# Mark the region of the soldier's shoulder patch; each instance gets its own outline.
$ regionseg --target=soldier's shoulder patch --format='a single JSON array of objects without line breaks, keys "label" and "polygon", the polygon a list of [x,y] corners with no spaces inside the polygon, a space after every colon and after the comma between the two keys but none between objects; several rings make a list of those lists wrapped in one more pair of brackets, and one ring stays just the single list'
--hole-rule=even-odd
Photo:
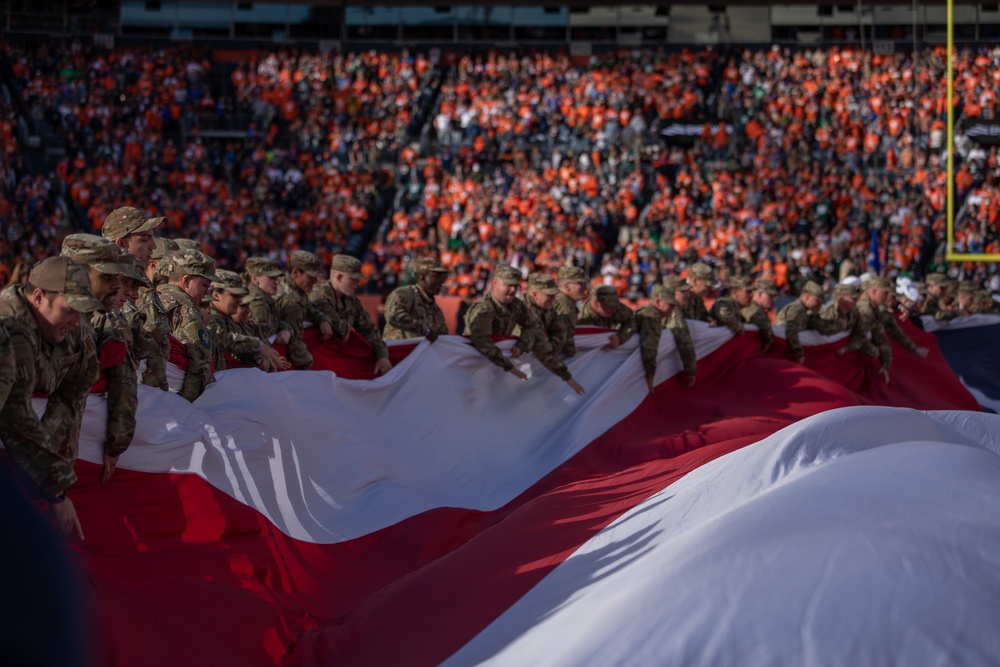
[{"label": "soldier's shoulder patch", "polygon": [[200,328],[197,333],[198,339],[202,346],[207,350],[212,350],[212,345],[211,340],[208,333],[204,328]]}]

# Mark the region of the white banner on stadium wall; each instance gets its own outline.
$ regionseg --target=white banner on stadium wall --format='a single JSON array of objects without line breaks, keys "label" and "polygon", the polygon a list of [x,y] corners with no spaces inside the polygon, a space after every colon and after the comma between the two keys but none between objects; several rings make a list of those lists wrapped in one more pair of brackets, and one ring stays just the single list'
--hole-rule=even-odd
[{"label": "white banner on stadium wall", "polygon": [[318,45],[318,50],[322,53],[339,53],[341,49],[341,44],[340,40],[319,40]]},{"label": "white banner on stadium wall", "polygon": [[101,33],[95,33],[93,36],[93,41],[96,46],[110,50],[114,48],[115,39],[113,34]]}]

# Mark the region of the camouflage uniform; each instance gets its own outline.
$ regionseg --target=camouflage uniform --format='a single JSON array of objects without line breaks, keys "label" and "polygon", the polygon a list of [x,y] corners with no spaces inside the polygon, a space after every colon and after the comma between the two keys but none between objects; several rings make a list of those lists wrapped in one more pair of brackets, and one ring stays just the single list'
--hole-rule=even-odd
[{"label": "camouflage uniform", "polygon": [[918,347],[908,335],[904,332],[892,311],[884,307],[879,307],[879,312],[886,334],[893,339],[902,347],[915,354],[918,354]]},{"label": "camouflage uniform", "polygon": [[[726,296],[716,300],[710,312],[710,316],[717,322],[723,325],[730,330],[733,334],[737,334],[741,333],[743,329],[742,324],[741,310],[737,301],[733,297]],[[696,297],[695,300],[700,300],[700,297]]]},{"label": "camouflage uniform", "polygon": [[0,325],[0,410],[2,410],[3,406],[6,401],[15,380],[16,374],[16,358],[13,349],[10,336],[8,332],[4,326]]},{"label": "camouflage uniform", "polygon": [[[76,479],[73,468],[77,457],[81,419],[91,385],[98,379],[97,355],[92,339],[76,327],[59,343],[49,343],[42,338],[23,285],[15,285],[0,292],[0,326],[7,328],[14,357],[14,382],[0,412],[0,438],[20,473],[31,482],[40,496],[57,502]],[[72,307],[87,313],[100,308],[100,303],[91,296],[87,271],[64,256],[43,261],[32,270],[29,280],[34,287],[62,293]],[[47,407],[40,419],[32,406],[33,395],[47,396]]]},{"label": "camouflage uniform", "polygon": [[410,285],[397,288],[391,293],[386,302],[384,310],[386,324],[381,337],[385,340],[399,340],[423,337],[429,332],[433,331],[440,335],[448,335],[448,330],[444,315],[433,296],[427,294],[417,285]]},{"label": "camouflage uniform", "polygon": [[[710,313],[705,305],[703,297],[699,295],[690,294],[688,300],[687,304],[684,308],[684,315],[686,319],[708,322]],[[689,277],[703,280],[711,285],[714,281],[714,272],[712,268],[704,263],[699,262],[692,265],[689,270]]]},{"label": "camouflage uniform", "polygon": [[[635,332],[636,325],[634,312],[618,300],[614,288],[607,286],[601,286],[595,289],[593,298],[587,301],[579,311],[578,323],[582,325],[589,325],[616,330],[619,340],[623,344],[629,340]],[[614,308],[614,312],[608,317],[601,316],[593,309],[592,304],[593,299],[600,299],[607,305]]]},{"label": "camouflage uniform", "polygon": [[[565,358],[573,357],[576,351],[575,342],[575,329],[577,325],[579,309],[575,301],[561,291],[556,297],[553,308],[558,316],[562,317],[570,334],[562,348],[561,353]],[[572,266],[561,266],[558,271],[557,277],[559,282],[574,282],[587,285],[588,281],[582,269]]]},{"label": "camouflage uniform", "polygon": [[[559,315],[555,310],[554,306],[547,310],[538,306],[529,294],[523,295],[523,300],[540,324],[542,331],[552,348],[553,354],[560,355],[565,350],[568,342],[572,340],[575,332],[570,326],[568,319]],[[529,291],[536,289],[555,296],[561,296],[554,280],[549,276],[542,274],[532,274],[529,278]],[[519,328],[514,331],[515,336],[519,335]]]},{"label": "camouflage uniform", "polygon": [[656,362],[661,334],[664,329],[669,329],[674,338],[676,348],[686,375],[690,378],[695,377],[697,359],[693,343],[687,323],[676,304],[672,291],[665,285],[655,285],[651,293],[651,299],[661,298],[675,306],[667,316],[651,304],[641,307],[635,313],[640,339],[640,349],[642,362],[646,377],[650,379],[655,376]]},{"label": "camouflage uniform", "polygon": [[797,358],[803,355],[804,351],[799,338],[800,332],[808,328],[810,317],[810,313],[801,300],[797,299],[787,305],[778,313],[775,324],[779,326],[784,326],[786,331],[786,339],[790,356]]},{"label": "camouflage uniform", "polygon": [[517,327],[521,330],[516,346],[525,351],[531,351],[546,368],[565,381],[571,380],[571,374],[546,341],[540,324],[523,301],[515,299],[508,305],[499,304],[490,293],[473,304],[466,315],[466,332],[475,348],[494,364],[506,371],[512,370],[513,365],[492,340],[491,336],[511,336]]},{"label": "camouflage uniform", "polygon": [[[310,303],[320,314],[331,322],[335,338],[344,339],[353,329],[373,346],[376,359],[388,358],[388,351],[376,327],[357,296],[338,293],[329,282],[321,282],[315,286],[309,296]],[[359,280],[363,277],[360,271],[360,262],[355,258],[344,255],[336,255],[331,262],[331,272],[345,273]]]},{"label": "camouflage uniform", "polygon": [[[120,456],[131,443],[136,429],[137,391],[137,380],[135,372],[134,353],[131,344],[131,328],[122,312],[113,309],[106,312],[94,312],[90,314],[89,321],[82,324],[81,329],[92,338],[100,360],[106,349],[124,346],[125,354],[121,361],[102,369],[106,382],[107,404],[107,429],[103,452],[109,456]],[[120,275],[131,279],[134,274],[129,258],[126,266],[116,245],[108,239],[88,234],[72,234],[63,240],[62,254],[85,266],[104,274]]]},{"label": "camouflage uniform", "polygon": [[[857,307],[859,318],[858,326],[861,331],[870,332],[871,340],[864,339],[864,342],[874,346],[882,369],[887,371],[891,368],[892,355],[891,348],[885,330],[879,307],[874,304],[868,297],[864,296],[857,301]],[[844,349],[848,352],[865,348],[853,337]]]},{"label": "camouflage uniform", "polygon": [[[281,319],[277,302],[272,296],[252,283],[247,286],[248,294],[243,298],[242,303],[250,308],[250,319],[256,326],[258,336],[265,340],[283,331],[291,332],[291,327]],[[257,275],[279,278],[283,275],[276,262],[263,257],[251,257],[246,260],[245,267],[246,273],[251,277]]]},{"label": "camouflage uniform", "polygon": [[[288,274],[282,277],[279,283],[279,293],[277,304],[280,321],[286,322],[291,334],[286,347],[286,358],[296,368],[304,370],[312,366],[313,358],[305,344],[303,337],[304,325],[307,321],[319,326],[324,321],[329,322],[329,318],[319,312],[309,299],[309,295],[298,287]],[[323,276],[322,262],[315,254],[304,251],[295,251],[289,256],[289,266],[321,279]]]},{"label": "camouflage uniform", "polygon": [[[222,312],[213,306],[209,306],[210,316],[208,327],[215,352],[216,370],[225,370],[225,358],[223,353],[227,353],[248,365],[260,366],[262,362],[261,352],[263,348],[263,342],[260,337],[246,335],[244,329],[229,315]],[[238,296],[245,296],[247,291],[238,275],[230,271],[218,270],[217,275],[220,280],[212,284],[215,291],[226,291]]]},{"label": "camouflage uniform", "polygon": [[[166,317],[173,335],[184,346],[187,360],[187,366],[179,395],[192,402],[215,380],[212,370],[213,347],[210,336],[205,327],[200,307],[179,285],[169,283],[158,287],[158,293],[166,311]],[[196,250],[179,250],[170,259],[175,270],[190,275],[198,275],[214,280],[214,260]]]}]

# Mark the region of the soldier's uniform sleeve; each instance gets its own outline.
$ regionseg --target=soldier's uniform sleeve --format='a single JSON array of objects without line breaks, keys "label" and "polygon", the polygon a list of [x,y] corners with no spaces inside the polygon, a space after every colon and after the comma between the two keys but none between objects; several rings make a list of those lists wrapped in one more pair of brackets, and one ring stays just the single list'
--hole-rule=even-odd
[{"label": "soldier's uniform sleeve", "polygon": [[846,326],[846,321],[837,308],[836,304],[831,304],[831,306],[824,308],[820,314],[809,314],[807,328],[816,331],[822,335],[829,336],[839,333],[845,330]]},{"label": "soldier's uniform sleeve", "polygon": [[896,318],[892,312],[886,309],[881,309],[881,314],[882,320],[886,333],[902,347],[913,353],[917,353],[918,347],[908,335],[904,332]]},{"label": "soldier's uniform sleeve", "polygon": [[291,335],[286,347],[286,357],[297,369],[306,370],[312,366],[313,358],[303,339],[303,324],[305,316],[305,312],[299,300],[295,298],[292,293],[280,296],[277,302],[280,319],[287,322]]},{"label": "soldier's uniform sleeve", "polygon": [[10,339],[15,358],[15,381],[0,412],[0,436],[9,454],[21,473],[34,484],[43,496],[50,500],[59,498],[77,478],[73,469],[79,440],[80,421],[88,392],[96,373],[96,354],[92,343],[88,346],[82,344],[73,365],[54,392],[49,397],[45,413],[40,420],[32,406],[31,400],[37,380],[36,353],[28,332],[17,328],[11,328]]},{"label": "soldier's uniform sleeve", "polygon": [[714,303],[710,313],[713,318],[727,328],[734,334],[739,334],[742,330],[742,319],[740,315],[738,303],[733,299],[728,297],[724,297],[719,299]]},{"label": "soldier's uniform sleeve", "polygon": [[376,359],[388,359],[388,353],[387,348],[370,316],[357,297],[351,297],[349,303],[352,311],[351,316],[351,320],[348,324],[372,345]]},{"label": "soldier's uniform sleeve", "polygon": [[568,358],[574,356],[576,351],[575,342],[575,329],[577,321],[577,310],[575,305],[569,298],[562,294],[559,294],[556,299],[554,308],[557,318],[561,320],[561,327],[567,331],[567,336],[558,352]]},{"label": "soldier's uniform sleeve", "polygon": [[744,312],[744,318],[746,322],[757,327],[762,338],[762,347],[769,347],[773,342],[774,336],[770,321],[766,313],[760,307],[752,306]]},{"label": "soldier's uniform sleeve", "polygon": [[924,315],[929,315],[936,316],[939,309],[939,304],[937,298],[929,295],[923,300],[920,306],[920,313]]},{"label": "soldier's uniform sleeve", "polygon": [[647,378],[655,377],[657,354],[663,326],[658,312],[652,312],[646,307],[639,310],[635,313],[640,341],[640,351],[642,364]]},{"label": "soldier's uniform sleeve", "polygon": [[258,354],[262,347],[262,339],[247,335],[235,329],[231,320],[217,313],[213,313],[209,323],[209,333],[214,344],[218,345],[222,351],[238,358],[252,358]]},{"label": "soldier's uniform sleeve", "polygon": [[0,409],[4,405],[15,381],[16,373],[16,360],[10,336],[6,328],[0,323]]},{"label": "soldier's uniform sleeve", "polygon": [[668,322],[669,328],[674,338],[676,347],[685,373],[688,377],[695,377],[696,371],[697,358],[693,342],[687,322],[683,316],[675,311],[671,316]]},{"label": "soldier's uniform sleeve", "polygon": [[871,332],[872,330],[872,338],[871,343],[878,349],[878,356],[881,368],[887,371],[891,368],[892,358],[891,346],[879,314],[873,310]]},{"label": "soldier's uniform sleeve", "polygon": [[514,302],[519,305],[516,314],[521,332],[518,345],[530,350],[548,370],[565,381],[569,381],[572,377],[568,369],[556,353],[545,335],[540,321],[527,305],[522,302]]},{"label": "soldier's uniform sleeve", "polygon": [[170,356],[169,325],[165,315],[150,298],[143,302],[143,313],[145,320],[143,327],[153,340],[154,345],[149,349],[149,353],[146,358],[147,364],[142,380],[143,384],[161,389],[165,391],[169,389],[166,377],[166,363]]},{"label": "soldier's uniform sleeve", "polygon": [[785,327],[786,333],[786,341],[788,345],[788,349],[791,356],[797,358],[804,355],[804,351],[800,339],[800,332],[805,328],[808,318],[804,308],[798,307],[794,303],[786,307]]},{"label": "soldier's uniform sleeve", "polygon": [[107,381],[107,405],[108,409],[107,434],[103,451],[109,456],[118,456],[124,452],[131,443],[136,429],[137,393],[138,383],[134,368],[127,355],[125,360],[105,370]]},{"label": "soldier's uniform sleeve", "polygon": [[[569,319],[565,316],[557,313],[553,313],[552,322],[549,328],[549,342],[553,349],[554,354],[559,355],[564,355],[568,357],[575,353],[574,329],[570,324]],[[571,347],[572,353],[568,352]]]},{"label": "soldier's uniform sleeve", "polygon": [[327,283],[320,283],[315,286],[308,296],[308,303],[306,315],[317,327],[324,322],[328,322],[331,326],[335,337],[341,339],[348,335],[350,328],[350,322],[342,318],[334,301],[335,297],[332,287]]},{"label": "soldier's uniform sleeve", "polygon": [[470,338],[472,345],[482,354],[493,363],[505,371],[509,371],[513,366],[510,360],[504,356],[502,352],[492,340],[494,314],[484,301],[479,301],[471,306],[466,316],[466,333]]},{"label": "soldier's uniform sleeve", "polygon": [[171,315],[175,320],[172,327],[174,335],[184,345],[187,361],[187,367],[180,392],[181,396],[192,402],[199,397],[214,379],[211,369],[213,347],[210,336],[205,328],[200,312],[187,305],[182,305],[172,311]]},{"label": "soldier's uniform sleeve", "polygon": [[384,313],[386,324],[383,336],[388,338],[392,328],[402,333],[404,338],[424,336],[426,332],[420,330],[416,309],[416,296],[411,290],[400,286],[389,295],[384,308]]},{"label": "soldier's uniform sleeve", "polygon": [[709,314],[702,298],[698,296],[691,296],[689,303],[684,309],[684,315],[686,319],[708,322]]},{"label": "soldier's uniform sleeve", "polygon": [[636,333],[636,325],[635,312],[623,304],[619,304],[614,317],[618,325],[617,334],[621,343],[625,343]]}]

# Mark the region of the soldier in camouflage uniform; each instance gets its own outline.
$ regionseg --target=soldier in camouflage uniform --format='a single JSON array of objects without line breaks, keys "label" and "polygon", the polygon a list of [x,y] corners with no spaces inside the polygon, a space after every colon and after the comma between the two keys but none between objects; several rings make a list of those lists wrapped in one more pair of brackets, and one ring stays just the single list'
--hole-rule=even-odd
[{"label": "soldier in camouflage uniform", "polygon": [[975,312],[978,314],[996,314],[997,308],[996,309],[997,304],[993,299],[991,291],[987,289],[981,290],[976,293]]},{"label": "soldier in camouflage uniform", "polygon": [[121,207],[111,212],[105,219],[101,231],[104,238],[112,241],[124,251],[136,256],[143,262],[148,262],[155,248],[154,229],[160,225],[166,219],[162,217],[147,219],[145,215],[137,209],[132,207]]},{"label": "soldier in camouflage uniform", "polygon": [[169,280],[170,268],[169,258],[178,248],[175,242],[169,239],[157,238],[155,242],[155,246],[149,259],[146,263],[146,275],[152,285],[140,287],[139,296],[135,303],[135,312],[127,308],[123,311],[133,323],[141,313],[142,326],[154,343],[147,347],[146,366],[141,379],[143,384],[167,391],[166,364],[170,354],[170,345],[169,341],[170,327],[165,310],[155,286],[166,284]]},{"label": "soldier in camouflage uniform", "polygon": [[[882,278],[872,278],[862,285],[863,294],[857,303],[857,308],[860,322],[859,327],[870,334],[870,342],[876,349],[880,367],[880,373],[884,381],[888,384],[892,358],[892,354],[881,313],[892,285]],[[843,350],[847,352],[858,349],[853,338]]]},{"label": "soldier in camouflage uniform", "polygon": [[688,325],[682,314],[676,296],[677,292],[687,292],[690,288],[684,279],[676,276],[669,276],[662,285],[655,285],[651,290],[649,304],[638,309],[635,313],[640,339],[640,352],[647,383],[650,393],[654,392],[656,362],[661,335],[664,329],[670,330],[685,373],[688,378],[688,386],[693,387],[695,383],[697,358]]},{"label": "soldier in camouflage uniform", "polygon": [[222,353],[227,353],[248,365],[270,372],[291,368],[291,364],[274,350],[267,341],[258,336],[248,334],[233,318],[243,298],[248,292],[238,274],[224,270],[217,270],[218,280],[212,283],[215,299],[209,306],[210,319],[208,327],[215,348],[218,352],[217,359],[221,358],[221,364],[216,363],[216,370],[225,370],[225,359]]},{"label": "soldier in camouflage uniform", "polygon": [[575,342],[575,329],[577,324],[579,304],[586,300],[588,293],[588,281],[582,269],[574,266],[563,266],[559,268],[557,284],[560,292],[556,297],[554,307],[556,314],[564,319],[571,335],[562,348],[561,353],[565,359],[574,356],[576,351]]},{"label": "soldier in camouflage uniform", "polygon": [[735,297],[739,295],[746,305],[750,303],[750,283],[745,278],[731,278],[728,287],[728,295],[716,300],[709,313],[709,320],[714,323],[723,325],[735,335],[743,335],[743,321],[740,310],[745,306]]},{"label": "soldier in camouflage uniform", "polygon": [[287,344],[292,334],[291,326],[281,320],[277,302],[274,297],[279,293],[279,280],[283,274],[275,261],[262,257],[252,257],[247,259],[244,267],[249,280],[248,293],[242,300],[241,304],[247,306],[250,318],[258,330],[261,338],[269,341],[273,335],[276,343]]},{"label": "soldier in camouflage uniform", "polygon": [[527,378],[502,352],[492,340],[492,336],[510,336],[519,326],[520,334],[511,354],[511,358],[517,358],[526,350],[532,352],[545,367],[570,385],[577,394],[584,394],[584,389],[573,378],[563,362],[554,353],[544,336],[540,324],[523,301],[516,298],[521,279],[520,272],[507,265],[498,265],[490,283],[490,292],[472,305],[466,315],[465,331],[474,347],[495,365],[522,380]]},{"label": "soldier in camouflage uniform", "polygon": [[699,262],[692,265],[689,269],[688,282],[691,287],[688,304],[684,309],[685,319],[709,322],[709,313],[703,299],[716,287],[713,268],[703,263]]},{"label": "soldier in camouflage uniform", "polygon": [[313,358],[306,346],[303,337],[304,325],[308,321],[319,327],[323,340],[332,337],[332,327],[329,318],[319,312],[309,300],[309,294],[323,275],[323,267],[321,261],[314,253],[299,250],[291,253],[289,260],[289,272],[281,280],[277,302],[280,321],[286,322],[290,329],[291,335],[286,348],[286,356],[296,369],[305,370],[312,366]]},{"label": "soldier in camouflage uniform", "polygon": [[775,324],[779,326],[784,326],[786,331],[786,339],[789,357],[797,363],[801,364],[804,360],[804,351],[799,338],[800,332],[809,328],[810,316],[815,314],[823,303],[824,293],[819,284],[809,280],[803,287],[799,298],[786,306],[778,314]]},{"label": "soldier in camouflage uniform", "polygon": [[773,343],[774,337],[768,313],[774,308],[774,300],[778,293],[777,287],[773,281],[766,279],[758,279],[749,291],[750,297],[750,303],[745,306],[737,294],[737,301],[742,305],[740,313],[744,323],[751,324],[758,328],[762,342],[762,351],[767,350]]},{"label": "soldier in camouflage uniform", "polygon": [[372,320],[356,295],[362,277],[360,260],[347,255],[339,254],[332,257],[329,280],[316,285],[310,293],[309,298],[310,302],[316,310],[329,320],[334,334],[340,341],[345,342],[353,329],[372,345],[376,361],[374,370],[376,375],[383,375],[391,369],[387,348]]},{"label": "soldier in camouflage uniform", "polygon": [[383,332],[383,340],[399,340],[424,337],[432,343],[439,335],[448,335],[447,326],[443,312],[435,300],[448,275],[448,271],[433,257],[414,259],[413,266],[416,284],[399,287],[390,294],[384,307],[385,325]]},{"label": "soldier in camouflage uniform", "polygon": [[[156,286],[166,283],[169,277],[169,257],[180,248],[174,240],[163,238],[156,238],[154,248],[147,263],[146,274],[150,281]],[[160,272],[160,263],[164,263],[164,270]]]},{"label": "soldier in camouflage uniform", "polygon": [[195,250],[204,253],[204,247],[201,242],[191,239],[175,239],[178,249],[187,250]]},{"label": "soldier in camouflage uniform", "polygon": [[617,330],[609,338],[607,349],[614,349],[628,341],[636,331],[635,317],[633,311],[619,301],[616,291],[612,286],[601,285],[594,290],[591,297],[579,311],[578,324],[607,328]]},{"label": "soldier in camouflage uniform", "polygon": [[[15,381],[0,412],[0,438],[29,494],[47,501],[62,535],[77,534],[82,540],[83,532],[73,504],[66,496],[66,490],[77,479],[73,469],[77,457],[81,419],[91,385],[98,379],[98,361],[92,338],[80,331],[81,314],[101,309],[101,303],[92,296],[87,271],[69,258],[60,256],[46,259],[31,270],[27,284],[10,286],[0,294],[0,324],[8,330],[15,366]],[[40,419],[31,404],[34,394],[48,398],[44,414]]]},{"label": "soldier in camouflage uniform", "polygon": [[[91,313],[88,322],[84,322],[81,328],[92,337],[102,365],[101,372],[106,382],[107,412],[106,438],[104,444],[104,466],[101,477],[101,483],[107,483],[113,473],[119,457],[130,445],[136,428],[137,392],[136,368],[133,361],[134,351],[129,349],[131,329],[124,315],[115,308],[124,275],[132,272],[131,267],[122,263],[118,246],[105,238],[88,234],[73,234],[64,238],[61,254],[72,259],[86,268],[93,296],[102,302],[103,310]],[[117,356],[124,347],[122,358],[116,361],[109,361]]]},{"label": "soldier in camouflage uniform", "polygon": [[[125,254],[122,258],[123,263],[131,262],[132,273],[122,275],[122,294],[120,310],[129,328],[131,337],[129,349],[141,382],[142,375],[152,362],[164,364],[162,374],[165,384],[165,360],[162,355],[162,351],[152,334],[146,330],[146,314],[137,306],[142,290],[150,289],[153,285],[145,273],[146,264],[133,255]],[[145,369],[141,366],[145,362]]]},{"label": "soldier in camouflage uniform", "polygon": [[943,301],[945,295],[947,277],[941,273],[930,273],[925,277],[926,291],[926,295],[921,305],[921,315],[932,315],[936,320],[949,320],[957,317],[958,313],[945,307]]},{"label": "soldier in camouflage uniform", "polygon": [[0,410],[1,412],[16,378],[16,359],[12,345],[10,335],[6,328],[0,323]]},{"label": "soldier in camouflage uniform", "polygon": [[834,300],[822,308],[819,315],[810,315],[809,328],[817,330],[821,334],[829,336],[845,331],[850,333],[847,344],[836,351],[841,357],[851,351],[860,350],[873,358],[878,356],[878,351],[868,338],[868,331],[861,321],[856,302],[860,296],[859,284],[841,283],[834,287]]},{"label": "soldier in camouflage uniform", "polygon": [[182,385],[177,393],[192,403],[214,380],[212,369],[213,346],[205,325],[200,306],[201,301],[209,294],[212,282],[216,280],[214,260],[199,251],[181,249],[170,257],[171,269],[170,282],[158,287],[158,292],[174,337],[184,346],[187,364]]},{"label": "soldier in camouflage uniform", "polygon": [[[545,336],[551,347],[554,354],[560,355],[565,348],[568,341],[572,339],[574,332],[569,326],[569,320],[558,315],[554,308],[554,301],[560,293],[555,281],[550,275],[541,273],[534,273],[529,276],[527,293],[523,298],[530,311],[538,321]],[[513,335],[518,336],[521,330],[517,327]]]},{"label": "soldier in camouflage uniform", "polygon": [[956,316],[966,316],[974,314],[975,310],[975,286],[970,282],[963,281],[958,285],[956,293],[956,304],[955,308]]},{"label": "soldier in camouflage uniform", "polygon": [[880,308],[880,315],[887,335],[908,351],[925,359],[929,352],[929,348],[918,347],[915,343],[903,330],[895,315],[896,309],[895,305],[896,297],[892,290],[892,285],[885,279],[883,283],[888,291],[885,302]]}]

